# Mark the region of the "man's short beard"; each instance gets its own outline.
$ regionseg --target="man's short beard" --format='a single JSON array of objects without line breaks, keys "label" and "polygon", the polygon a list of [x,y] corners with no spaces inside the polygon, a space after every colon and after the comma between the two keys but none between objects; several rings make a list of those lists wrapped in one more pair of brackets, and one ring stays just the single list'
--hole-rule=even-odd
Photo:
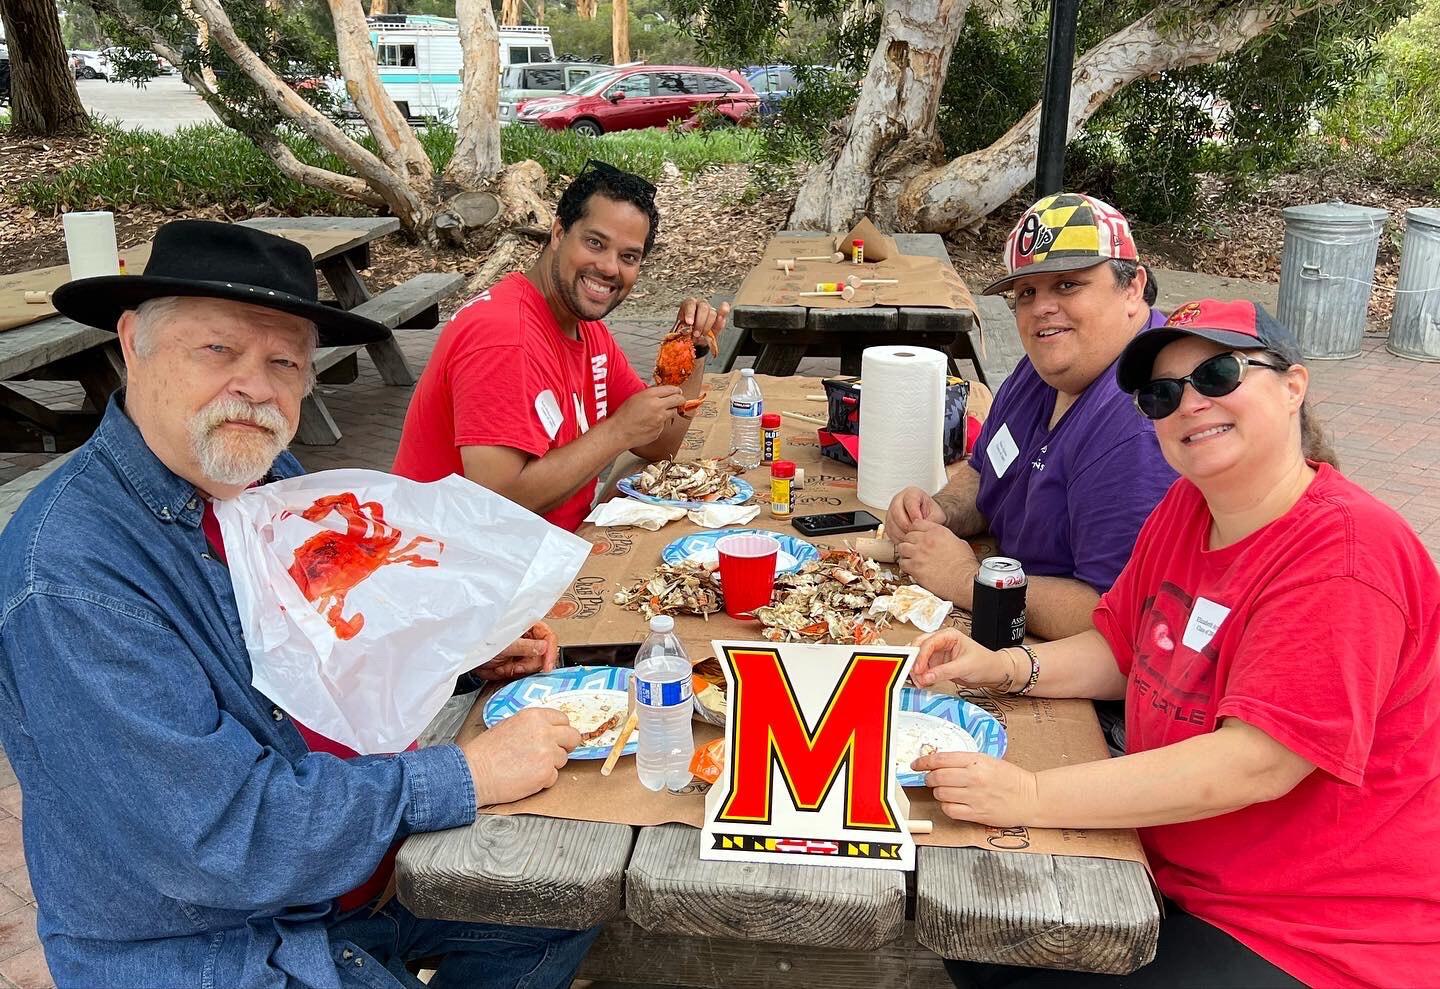
[{"label": "man's short beard", "polygon": [[556,289],[562,296],[568,308],[584,321],[596,321],[604,318],[616,309],[624,300],[624,292],[617,292],[614,303],[596,316],[585,315],[583,308],[585,304],[576,284],[579,274],[569,281],[563,280],[558,253],[554,253],[552,257],[551,277]]},{"label": "man's short beard", "polygon": [[[188,423],[191,450],[205,478],[223,485],[248,485],[261,479],[287,445],[291,430],[290,425],[274,402],[258,405],[235,398],[220,398],[201,409]],[[224,422],[232,420],[250,422],[266,430],[269,434],[253,433],[221,434],[218,429]]]}]

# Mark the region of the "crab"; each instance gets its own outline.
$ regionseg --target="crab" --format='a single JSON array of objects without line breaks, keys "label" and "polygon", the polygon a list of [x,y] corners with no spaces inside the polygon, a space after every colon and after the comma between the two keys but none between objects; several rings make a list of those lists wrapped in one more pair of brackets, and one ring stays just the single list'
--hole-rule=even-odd
[{"label": "crab", "polygon": [[638,611],[648,620],[657,615],[677,612],[707,616],[722,609],[722,600],[719,587],[710,577],[710,572],[702,566],[689,563],[661,564],[651,575],[639,579],[631,586],[616,592],[613,598],[616,604],[629,610]]},{"label": "crab", "polygon": [[[678,386],[689,379],[694,370],[697,359],[712,351],[718,350],[718,343],[713,332],[707,333],[704,341],[697,344],[691,330],[684,328],[683,321],[677,321],[672,331],[663,338],[658,349],[654,374],[654,381],[656,385]],[[698,398],[686,401],[681,407],[681,413],[688,415],[698,409],[707,395],[703,391]]]},{"label": "crab", "polygon": [[[346,522],[346,532],[326,530],[312,536],[296,549],[289,573],[304,596],[322,612],[341,640],[353,639],[364,626],[365,616],[357,612],[351,619],[344,618],[345,596],[355,587],[383,566],[401,564],[419,568],[439,566],[438,559],[427,558],[414,551],[424,544],[435,544],[438,553],[444,549],[443,543],[425,536],[416,536],[403,546],[395,548],[404,534],[384,521],[383,506],[377,502],[360,503],[352,492],[320,497],[300,515],[309,521],[317,522],[334,512]],[[282,518],[295,514],[287,511]]]},{"label": "crab", "polygon": [[882,644],[880,633],[889,621],[882,615],[877,620],[869,616],[876,598],[893,592],[901,579],[849,548],[822,551],[821,559],[807,564],[797,572],[776,579],[777,594],[774,603],[758,610],[756,615],[764,627],[762,634],[772,642],[830,642],[859,645]]},{"label": "crab", "polygon": [[735,492],[732,481],[736,469],[727,461],[717,458],[689,461],[660,461],[650,464],[641,471],[635,482],[636,490],[651,497],[675,501],[711,501],[733,496]]}]

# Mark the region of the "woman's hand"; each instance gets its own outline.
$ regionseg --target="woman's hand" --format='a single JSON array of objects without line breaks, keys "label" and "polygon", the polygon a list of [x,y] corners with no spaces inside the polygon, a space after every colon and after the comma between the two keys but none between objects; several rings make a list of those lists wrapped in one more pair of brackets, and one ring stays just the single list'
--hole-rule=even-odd
[{"label": "woman's hand", "polygon": [[994,827],[1034,826],[1040,815],[1038,778],[1036,774],[1013,764],[981,753],[955,752],[937,752],[919,757],[911,764],[914,771],[926,772],[926,782],[947,817]]},{"label": "woman's hand", "polygon": [[995,651],[983,647],[960,631],[948,628],[920,637],[916,642],[919,652],[909,676],[918,686],[928,687],[941,680],[950,680],[962,686],[993,688],[1006,691],[1013,685],[1016,668],[1013,657],[1005,651]]}]

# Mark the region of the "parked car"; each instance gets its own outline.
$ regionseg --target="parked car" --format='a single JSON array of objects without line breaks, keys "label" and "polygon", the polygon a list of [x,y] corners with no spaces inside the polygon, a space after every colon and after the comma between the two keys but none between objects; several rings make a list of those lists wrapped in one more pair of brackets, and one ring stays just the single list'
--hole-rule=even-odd
[{"label": "parked car", "polygon": [[499,98],[499,118],[502,124],[514,122],[517,104],[529,99],[556,95],[566,92],[598,72],[611,70],[612,66],[603,63],[558,61],[508,66],[502,73]]},{"label": "parked car", "polygon": [[700,108],[707,105],[736,124],[758,111],[759,98],[739,71],[691,66],[643,66],[619,67],[590,77],[568,93],[524,101],[517,109],[517,122],[557,130],[568,129],[593,136],[614,131],[666,126],[673,118],[691,122]]},{"label": "parked car", "polygon": [[162,66],[160,59],[151,52],[140,49],[123,49],[116,46],[112,46],[97,53],[97,57],[105,69],[107,77],[113,77],[115,73],[114,69],[117,59],[127,63],[136,61],[147,70],[148,76],[153,77],[163,74],[168,63]]},{"label": "parked car", "polygon": [[[803,84],[794,66],[781,64],[748,67],[744,73],[747,79],[760,98],[762,115],[768,117],[776,113],[784,99],[801,88]],[[838,73],[843,70],[830,66],[812,66],[810,72]]]},{"label": "parked car", "polygon": [[108,80],[113,73],[113,66],[97,51],[76,50],[70,52],[70,64],[77,79],[97,79]]}]

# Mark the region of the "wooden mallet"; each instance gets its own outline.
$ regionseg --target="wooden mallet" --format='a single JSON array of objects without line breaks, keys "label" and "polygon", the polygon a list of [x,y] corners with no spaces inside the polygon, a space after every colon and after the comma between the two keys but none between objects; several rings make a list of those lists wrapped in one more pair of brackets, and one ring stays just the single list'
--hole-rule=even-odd
[{"label": "wooden mallet", "polygon": [[802,297],[836,297],[850,300],[854,298],[855,290],[852,286],[845,285],[840,291],[823,291],[801,292],[797,294]]},{"label": "wooden mallet", "polygon": [[852,275],[847,278],[847,283],[853,287],[858,287],[864,285],[881,285],[898,284],[898,279],[892,278],[862,278]]},{"label": "wooden mallet", "polygon": [[795,259],[778,259],[776,262],[776,267],[785,272],[787,276],[792,274],[795,263]]},{"label": "wooden mallet", "polygon": [[799,261],[841,262],[846,255],[838,251],[827,255],[805,256],[797,256],[794,260]]}]

